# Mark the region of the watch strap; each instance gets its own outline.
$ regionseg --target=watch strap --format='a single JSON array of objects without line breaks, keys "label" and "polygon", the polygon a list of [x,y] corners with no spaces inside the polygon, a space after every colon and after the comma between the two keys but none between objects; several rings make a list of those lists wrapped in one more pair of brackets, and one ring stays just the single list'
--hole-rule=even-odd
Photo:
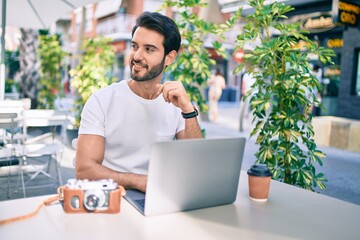
[{"label": "watch strap", "polygon": [[183,118],[186,119],[193,118],[198,116],[198,111],[194,106],[194,110],[193,112],[185,113],[181,112]]}]

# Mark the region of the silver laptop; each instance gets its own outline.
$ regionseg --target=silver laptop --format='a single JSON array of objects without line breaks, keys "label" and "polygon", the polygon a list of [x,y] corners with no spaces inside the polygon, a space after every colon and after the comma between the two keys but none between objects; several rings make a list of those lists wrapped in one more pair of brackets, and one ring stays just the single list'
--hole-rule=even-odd
[{"label": "silver laptop", "polygon": [[197,209],[233,203],[236,199],[239,179],[245,144],[245,138],[227,138],[225,139],[211,139],[181,140],[166,142],[158,142],[153,144],[151,148],[146,195],[140,191],[132,190],[127,190],[126,199],[145,216]]}]

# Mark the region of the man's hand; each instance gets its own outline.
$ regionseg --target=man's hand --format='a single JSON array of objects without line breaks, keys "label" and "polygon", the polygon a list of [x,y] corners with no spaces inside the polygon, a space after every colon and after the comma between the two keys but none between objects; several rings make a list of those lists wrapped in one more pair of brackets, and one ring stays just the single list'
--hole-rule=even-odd
[{"label": "man's hand", "polygon": [[[147,175],[138,174],[124,173],[120,175],[120,183],[124,183],[127,187],[129,189],[136,189],[143,192],[146,192],[147,180]],[[128,181],[131,180],[131,182]]]},{"label": "man's hand", "polygon": [[168,81],[163,84],[159,84],[157,85],[158,89],[157,95],[159,95],[162,93],[164,98],[166,102],[174,104],[177,107],[181,109],[183,113],[193,112],[194,110],[192,105],[189,99],[185,89],[181,82],[177,81]]},{"label": "man's hand", "polygon": [[[158,89],[157,96],[162,93],[164,98],[166,102],[174,104],[176,107],[180,108],[183,113],[189,113],[194,111],[194,108],[192,104],[189,99],[185,89],[181,82],[177,81],[168,81],[163,84],[157,84]],[[198,123],[197,118],[189,118],[191,119],[186,119],[185,124],[185,129],[180,131],[176,134],[176,138],[178,139],[203,138],[200,127]]]}]

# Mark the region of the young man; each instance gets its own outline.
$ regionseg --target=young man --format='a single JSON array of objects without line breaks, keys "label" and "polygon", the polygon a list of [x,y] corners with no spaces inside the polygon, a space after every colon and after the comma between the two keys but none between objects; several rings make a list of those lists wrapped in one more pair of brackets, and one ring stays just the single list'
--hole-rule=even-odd
[{"label": "young man", "polygon": [[80,179],[90,179],[90,180],[111,178],[126,188],[135,189],[145,192],[146,188],[148,163],[151,144],[157,141],[192,138],[202,138],[201,131],[196,117],[197,113],[189,99],[181,82],[175,81],[161,83],[162,76],[166,67],[174,61],[180,47],[181,39],[179,31],[173,20],[158,13],[144,12],[137,20],[132,32],[132,37],[130,59],[130,65],[131,79],[118,82],[96,92],[90,97],[83,109],[76,154],[76,177]]}]

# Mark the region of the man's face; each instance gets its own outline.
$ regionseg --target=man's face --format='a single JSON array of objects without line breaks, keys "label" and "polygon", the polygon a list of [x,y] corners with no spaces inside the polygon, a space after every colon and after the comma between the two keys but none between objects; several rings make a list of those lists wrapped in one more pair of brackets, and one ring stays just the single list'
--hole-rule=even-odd
[{"label": "man's face", "polygon": [[130,68],[131,78],[136,81],[146,81],[154,79],[158,77],[161,79],[161,75],[164,69],[165,61],[165,55],[164,51],[163,42],[164,37],[159,33],[155,31],[147,29],[143,27],[138,27],[133,36],[131,45],[130,62]]}]

